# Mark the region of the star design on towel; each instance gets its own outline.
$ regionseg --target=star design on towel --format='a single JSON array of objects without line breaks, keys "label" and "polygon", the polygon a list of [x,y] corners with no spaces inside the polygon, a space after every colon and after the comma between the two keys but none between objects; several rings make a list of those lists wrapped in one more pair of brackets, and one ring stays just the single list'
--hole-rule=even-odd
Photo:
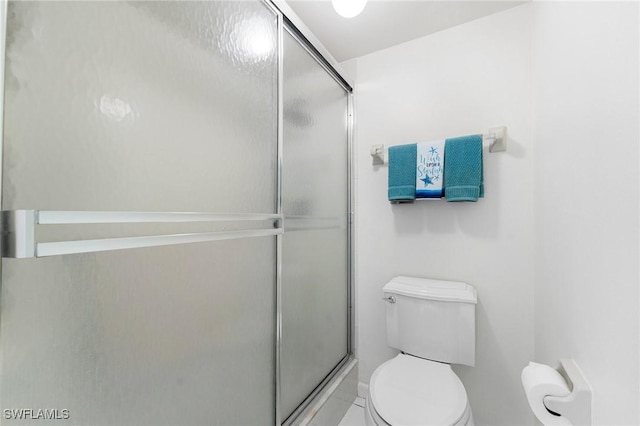
[{"label": "star design on towel", "polygon": [[429,176],[425,174],[425,177],[421,179],[420,180],[424,182],[425,186],[428,186],[429,184],[433,184],[433,182]]},{"label": "star design on towel", "polygon": [[432,146],[430,149],[430,153],[432,154],[436,154],[437,152],[436,148]]}]

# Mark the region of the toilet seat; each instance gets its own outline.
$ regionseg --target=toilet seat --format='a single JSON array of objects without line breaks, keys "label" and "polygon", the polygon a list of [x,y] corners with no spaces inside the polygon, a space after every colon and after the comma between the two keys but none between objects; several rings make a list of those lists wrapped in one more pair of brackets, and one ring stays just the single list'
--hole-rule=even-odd
[{"label": "toilet seat", "polygon": [[377,424],[404,425],[452,425],[467,424],[471,416],[466,393],[463,384],[448,364],[431,361],[404,354],[401,354],[379,366],[372,375],[369,388],[369,413]]}]

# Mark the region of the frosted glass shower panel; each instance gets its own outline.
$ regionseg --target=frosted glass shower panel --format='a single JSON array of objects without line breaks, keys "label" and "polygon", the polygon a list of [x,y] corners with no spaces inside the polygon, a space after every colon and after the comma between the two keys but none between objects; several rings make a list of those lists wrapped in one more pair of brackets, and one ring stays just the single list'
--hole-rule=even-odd
[{"label": "frosted glass shower panel", "polygon": [[[2,209],[161,213],[172,212],[224,213],[230,220],[207,222],[64,224],[37,231],[38,242],[142,238],[158,235],[237,231],[253,226],[251,222],[233,221],[243,213],[266,215],[277,213],[278,17],[270,7],[261,1],[57,2],[10,2],[8,12],[2,199]],[[26,259],[3,259],[0,304],[0,412],[15,409],[49,409],[65,418],[52,422],[67,425],[254,425],[275,423],[276,269],[276,236],[261,237]],[[273,224],[263,220],[259,226],[273,231]],[[4,419],[9,424],[33,423]]]},{"label": "frosted glass shower panel", "polygon": [[[275,416],[274,368],[275,320],[275,244],[274,237],[83,254],[34,259],[4,259],[0,333],[2,355],[0,391],[0,410],[25,409],[67,410],[69,418],[52,422],[63,425],[248,425],[273,424]],[[16,424],[41,423],[34,420]],[[14,424],[4,416],[3,423]]]},{"label": "frosted glass shower panel", "polygon": [[282,374],[281,391],[284,417],[290,415],[348,353],[348,230],[347,223],[348,201],[348,134],[347,130],[348,94],[292,36],[286,33],[284,43],[284,101],[283,202],[284,223],[282,277],[282,340],[281,366]]},{"label": "frosted glass shower panel", "polygon": [[277,126],[277,16],[260,1],[148,2],[42,2],[13,2],[9,4],[6,86],[3,209],[181,211],[275,213]]}]

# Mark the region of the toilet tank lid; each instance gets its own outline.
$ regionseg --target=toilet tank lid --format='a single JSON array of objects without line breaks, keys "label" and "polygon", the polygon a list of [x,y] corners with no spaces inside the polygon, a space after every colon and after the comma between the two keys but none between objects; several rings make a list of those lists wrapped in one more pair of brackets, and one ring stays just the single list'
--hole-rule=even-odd
[{"label": "toilet tank lid", "polygon": [[399,276],[394,278],[383,287],[384,293],[388,293],[423,299],[477,304],[477,294],[475,288],[468,284],[460,282],[439,280],[403,276]]}]

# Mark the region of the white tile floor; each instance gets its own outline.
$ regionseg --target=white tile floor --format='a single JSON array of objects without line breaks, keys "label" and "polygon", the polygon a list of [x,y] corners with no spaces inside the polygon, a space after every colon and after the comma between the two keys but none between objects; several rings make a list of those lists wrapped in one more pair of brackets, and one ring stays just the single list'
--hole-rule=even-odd
[{"label": "white tile floor", "polygon": [[365,426],[365,422],[364,409],[365,401],[363,398],[357,397],[354,402],[350,407],[347,412],[338,425],[339,426]]}]

